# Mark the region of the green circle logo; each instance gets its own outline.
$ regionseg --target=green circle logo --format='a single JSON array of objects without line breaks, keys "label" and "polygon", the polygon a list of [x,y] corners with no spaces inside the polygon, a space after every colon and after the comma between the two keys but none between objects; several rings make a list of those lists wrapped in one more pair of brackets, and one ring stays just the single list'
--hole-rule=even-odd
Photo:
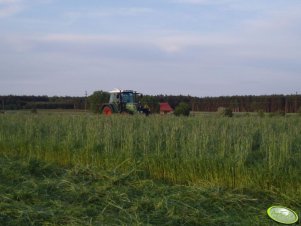
[{"label": "green circle logo", "polygon": [[297,222],[298,220],[298,215],[292,210],[288,208],[281,206],[271,206],[267,211],[268,216],[274,220],[275,221],[284,224],[293,224]]}]

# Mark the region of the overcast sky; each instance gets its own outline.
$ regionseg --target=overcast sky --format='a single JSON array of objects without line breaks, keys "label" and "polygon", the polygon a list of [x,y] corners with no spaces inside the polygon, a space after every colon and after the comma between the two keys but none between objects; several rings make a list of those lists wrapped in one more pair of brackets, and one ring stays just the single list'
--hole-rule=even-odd
[{"label": "overcast sky", "polygon": [[86,91],[90,94],[97,90],[109,91],[115,88],[133,89],[146,94],[167,94],[200,96],[284,94],[301,93],[301,0],[295,0],[113,0],[0,0],[0,95],[35,95],[84,96]]}]

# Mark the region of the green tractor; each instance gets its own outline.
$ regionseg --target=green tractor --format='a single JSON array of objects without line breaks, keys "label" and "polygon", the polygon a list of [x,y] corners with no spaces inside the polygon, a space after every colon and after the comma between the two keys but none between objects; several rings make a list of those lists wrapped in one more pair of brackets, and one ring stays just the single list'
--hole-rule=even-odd
[{"label": "green tractor", "polygon": [[109,103],[106,103],[101,106],[100,110],[104,115],[109,116],[113,114],[114,113],[131,114],[142,113],[146,115],[147,117],[150,113],[150,109],[146,106],[142,106],[142,105],[138,99],[141,95],[135,91],[131,90],[124,90],[116,89],[114,90],[109,92],[110,96]]}]

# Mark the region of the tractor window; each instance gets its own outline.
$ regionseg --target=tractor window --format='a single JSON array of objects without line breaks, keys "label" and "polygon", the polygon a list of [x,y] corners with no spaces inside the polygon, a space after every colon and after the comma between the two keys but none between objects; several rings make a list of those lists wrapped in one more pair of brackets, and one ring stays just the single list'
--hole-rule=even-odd
[{"label": "tractor window", "polygon": [[120,94],[112,93],[111,93],[109,102],[111,103],[118,102],[118,98],[120,98],[116,96]]},{"label": "tractor window", "polygon": [[122,102],[125,103],[133,103],[134,101],[134,97],[133,93],[122,93]]}]

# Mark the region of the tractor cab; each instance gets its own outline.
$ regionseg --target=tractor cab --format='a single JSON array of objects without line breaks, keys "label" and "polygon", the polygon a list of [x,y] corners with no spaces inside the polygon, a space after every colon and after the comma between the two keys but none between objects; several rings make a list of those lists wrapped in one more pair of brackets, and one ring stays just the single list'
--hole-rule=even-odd
[{"label": "tractor cab", "polygon": [[110,115],[113,113],[124,113],[128,114],[143,113],[147,115],[150,113],[149,109],[147,108],[142,107],[140,103],[137,99],[139,94],[135,91],[131,90],[125,90],[115,89],[109,92],[110,96],[109,102],[108,104],[104,104],[101,109],[102,113],[106,115]]},{"label": "tractor cab", "polygon": [[126,103],[135,103],[135,100],[136,92],[135,92],[131,90],[122,91],[120,90],[115,90],[110,92],[110,98],[109,103],[119,103],[117,102]]}]

